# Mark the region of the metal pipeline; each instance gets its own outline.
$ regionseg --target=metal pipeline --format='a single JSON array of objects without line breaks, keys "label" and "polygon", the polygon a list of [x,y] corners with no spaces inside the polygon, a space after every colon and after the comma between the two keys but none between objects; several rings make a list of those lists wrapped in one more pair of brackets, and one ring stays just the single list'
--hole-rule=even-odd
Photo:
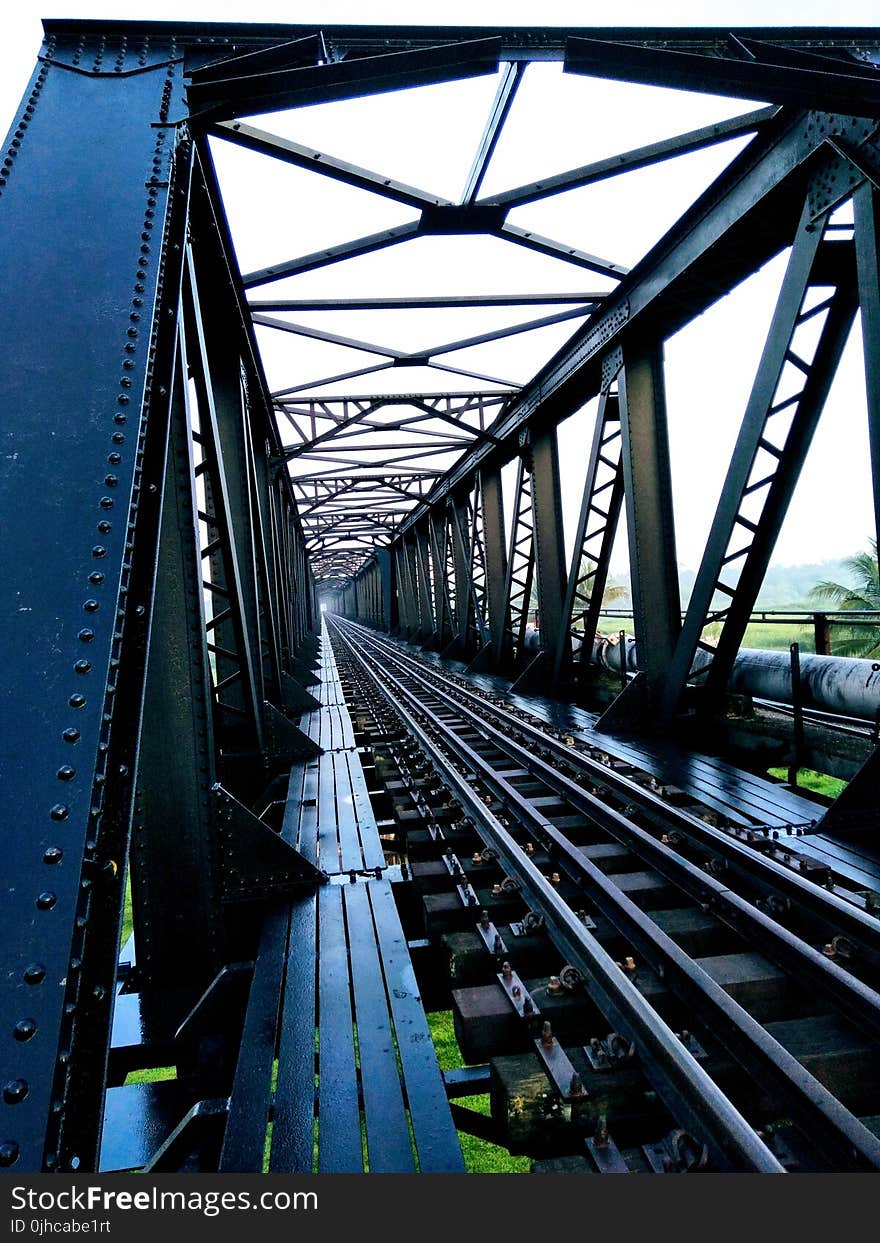
[{"label": "metal pipeline", "polygon": [[[864,659],[836,657],[801,652],[799,658],[803,707],[875,722],[880,712],[880,663]],[[730,691],[787,704],[792,704],[791,658],[786,650],[740,649],[735,661],[729,684]],[[599,636],[593,643],[593,663],[619,675],[621,668],[621,646],[617,636]],[[635,640],[627,636],[624,642],[626,671],[635,673],[638,667]],[[710,660],[709,654],[699,651],[694,661],[692,680]],[[538,630],[531,629],[527,635],[527,648],[536,651],[540,643]]]}]

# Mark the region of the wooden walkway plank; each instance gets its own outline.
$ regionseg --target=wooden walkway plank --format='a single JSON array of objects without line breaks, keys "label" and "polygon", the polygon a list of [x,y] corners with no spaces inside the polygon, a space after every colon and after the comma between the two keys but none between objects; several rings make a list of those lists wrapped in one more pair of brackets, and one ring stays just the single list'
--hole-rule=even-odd
[{"label": "wooden walkway plank", "polygon": [[356,884],[343,887],[348,928],[368,1151],[370,1172],[415,1172],[415,1163],[402,1092],[394,1039],[367,891],[370,885]]},{"label": "wooden walkway plank", "polygon": [[319,940],[318,945],[318,1058],[319,1076],[318,1099],[318,1169],[320,1173],[359,1173],[363,1171],[363,1160],[350,987],[349,962],[344,919],[342,892],[338,885],[323,886],[318,895]]},{"label": "wooden walkway plank", "polygon": [[262,1172],[268,1120],[272,1091],[272,1076],[285,953],[289,920],[289,906],[269,908],[265,915],[246,1013],[240,1052],[231,1093],[225,1134],[218,1168],[219,1172]]},{"label": "wooden walkway plank", "polygon": [[317,894],[310,894],[291,903],[287,959],[280,1032],[278,1069],[274,1119],[270,1156],[270,1172],[312,1173],[314,1155],[315,1084],[316,944]]},{"label": "wooden walkway plank", "polygon": [[373,913],[409,1105],[410,1115],[418,1153],[420,1171],[424,1173],[464,1172],[465,1167],[457,1134],[451,1116],[441,1073],[417,986],[415,975],[389,882],[371,882],[366,888]]},{"label": "wooden walkway plank", "polygon": [[383,846],[380,838],[375,815],[369,797],[366,780],[359,756],[356,752],[346,755],[346,762],[348,766],[354,805],[358,820],[365,869],[385,868],[386,863]]},{"label": "wooden walkway plank", "polygon": [[339,828],[337,816],[335,758],[334,753],[327,753],[319,757],[318,808],[318,848],[320,867],[330,875],[340,871]]}]

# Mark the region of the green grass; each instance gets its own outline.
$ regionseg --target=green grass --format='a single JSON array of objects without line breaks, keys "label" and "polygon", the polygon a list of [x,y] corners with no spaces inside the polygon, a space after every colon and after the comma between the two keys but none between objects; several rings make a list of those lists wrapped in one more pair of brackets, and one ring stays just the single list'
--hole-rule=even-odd
[{"label": "green grass", "polygon": [[[814,652],[814,635],[812,626],[793,624],[789,625],[766,622],[754,622],[747,627],[742,643],[742,647],[756,649],[782,650],[787,651],[792,643],[797,642],[802,652],[809,653]],[[604,633],[615,635],[622,629],[629,635],[633,634],[633,619],[604,617],[600,621],[600,628]],[[720,623],[715,623],[706,627],[705,636],[711,640],[716,640],[720,632]]]},{"label": "green grass", "polygon": [[788,651],[791,644],[798,642],[801,652],[810,653],[814,651],[814,635],[812,626],[796,625],[781,625],[761,622],[748,625],[741,646],[748,648],[779,650]]},{"label": "green grass", "polygon": [[[526,1157],[513,1157],[504,1148],[461,1132],[459,1136],[468,1173],[529,1173],[531,1161]],[[428,1022],[441,1070],[459,1069],[465,1065],[455,1038],[451,1011],[428,1014]],[[462,1105],[484,1115],[490,1115],[490,1100],[488,1094],[462,1098]]]},{"label": "green grass", "polygon": [[176,1067],[166,1067],[148,1068],[131,1072],[127,1075],[124,1085],[150,1083],[172,1080],[177,1077]]},{"label": "green grass", "polygon": [[[845,788],[848,782],[810,769],[799,769],[797,779],[798,785],[803,788],[826,796],[830,798],[836,798]],[[788,768],[772,768],[767,770],[770,776],[786,781],[788,780]]]},{"label": "green grass", "polygon": [[126,872],[126,881],[122,927],[121,925],[120,948],[124,946],[132,932],[133,928],[132,901],[131,892],[130,873]]}]

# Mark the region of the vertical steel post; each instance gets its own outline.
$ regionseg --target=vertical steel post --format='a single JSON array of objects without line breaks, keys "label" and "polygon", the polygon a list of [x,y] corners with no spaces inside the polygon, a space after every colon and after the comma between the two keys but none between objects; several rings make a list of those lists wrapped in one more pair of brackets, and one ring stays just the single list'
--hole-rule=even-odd
[{"label": "vertical steel post", "polygon": [[437,628],[429,565],[428,532],[426,523],[421,523],[415,527],[412,534],[416,573],[419,586],[421,630],[421,643],[427,643],[433,640]]},{"label": "vertical steel post", "polygon": [[[128,839],[143,680],[118,696],[122,662],[135,665],[149,606],[149,576],[129,598],[134,556],[150,559],[142,523],[141,489],[160,320],[157,309],[176,311],[162,301],[169,210],[179,190],[185,196],[183,149],[173,173],[174,132],[166,122],[181,109],[182,68],[159,33],[146,50],[96,36],[65,43],[49,39],[7,141],[0,200],[0,261],[15,294],[0,302],[0,364],[4,378],[3,431],[11,450],[0,455],[6,565],[0,586],[0,643],[8,658],[2,689],[3,798],[14,811],[4,822],[4,896],[0,908],[0,938],[6,954],[0,987],[0,1056],[6,1081],[26,1086],[0,1100],[0,1138],[4,1167],[14,1170],[93,1168],[100,1132],[115,969],[113,933],[122,914],[124,851]],[[85,975],[79,975],[93,929],[104,938],[90,953]],[[78,72],[74,56],[90,68],[99,54],[107,72]],[[78,991],[85,977],[93,998],[79,1005]]]},{"label": "vertical steel post", "polygon": [[662,346],[655,343],[631,342],[624,347],[624,365],[619,380],[623,471],[629,545],[634,624],[639,672],[643,672],[649,707],[662,686],[680,629],[680,607],[666,409]]},{"label": "vertical steel post", "polygon": [[589,667],[609,570],[611,553],[618,525],[623,498],[623,482],[619,405],[617,392],[601,396],[597,413],[563,606],[564,621],[555,650],[552,679],[555,684],[569,676],[573,660],[573,640],[578,639],[581,645],[575,667],[580,673]]},{"label": "vertical steel post", "polygon": [[815,654],[832,655],[831,628],[826,613],[813,613],[814,647]]},{"label": "vertical steel post", "polygon": [[804,741],[803,691],[799,655],[799,643],[790,644],[791,688],[791,697],[793,717],[792,759],[788,771],[788,783],[793,788],[797,787],[798,773],[802,763]]},{"label": "vertical steel post", "polygon": [[396,594],[390,551],[386,548],[377,548],[375,552],[381,580],[381,594],[380,599],[381,611],[377,623],[389,632],[393,630],[397,624],[397,618],[395,606]]},{"label": "vertical steel post", "polygon": [[[216,780],[214,718],[205,625],[188,392],[185,356],[180,355],[172,397],[172,420],[162,500],[162,522],[145,703],[137,804],[131,850],[133,912],[137,934],[139,973],[147,988],[190,989],[194,995],[209,982],[222,962],[223,934],[217,851],[209,793]],[[178,1023],[185,1015],[172,1016]]]},{"label": "vertical steel post", "polygon": [[435,645],[440,651],[452,638],[454,627],[453,613],[450,597],[450,586],[446,573],[446,543],[448,536],[445,506],[438,506],[431,509],[428,515],[428,528],[431,550],[434,596],[436,615],[436,638]]},{"label": "vertical steel post", "polygon": [[874,536],[880,550],[880,193],[871,182],[866,180],[855,192],[853,197],[859,297],[866,385],[870,456],[874,509]]},{"label": "vertical steel post", "polygon": [[505,625],[504,596],[507,573],[507,562],[501,477],[500,467],[495,466],[481,470],[480,481],[482,492],[487,588],[488,621],[492,651],[497,654],[502,649]]},{"label": "vertical steel post", "polygon": [[466,655],[468,638],[472,630],[472,612],[473,608],[469,540],[469,509],[465,495],[455,495],[451,501],[449,513],[455,588],[455,636],[459,642],[461,655]]},{"label": "vertical steel post", "polygon": [[502,609],[503,629],[495,657],[496,663],[502,667],[522,665],[524,655],[525,632],[528,625],[535,566],[533,490],[530,449],[522,436],[513,501],[509,548]]},{"label": "vertical steel post", "polygon": [[535,435],[532,441],[532,478],[535,544],[535,566],[540,624],[541,650],[552,659],[558,645],[564,622],[563,613],[566,580],[565,567],[565,552],[556,428],[552,427]]}]

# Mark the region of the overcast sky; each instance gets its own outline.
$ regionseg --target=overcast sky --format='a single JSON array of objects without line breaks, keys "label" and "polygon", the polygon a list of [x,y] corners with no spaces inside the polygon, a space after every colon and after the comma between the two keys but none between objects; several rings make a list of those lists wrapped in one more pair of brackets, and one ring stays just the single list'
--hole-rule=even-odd
[{"label": "overcast sky", "polygon": [[[783,265],[778,260],[667,344],[667,384],[680,565],[696,567],[770,316]],[[313,0],[298,4],[251,0],[245,11],[249,21],[483,24],[680,25],[876,25],[877,0],[828,0],[653,3],[648,0],[620,0],[612,6],[549,0],[447,0],[443,3],[395,0]],[[542,115],[553,116],[555,92],[582,92],[583,116],[593,116],[621,87],[590,84],[533,66],[529,110],[521,92],[504,143],[500,146],[484,192],[503,188],[720,117],[747,110],[748,105],[669,93],[668,115],[636,104],[604,109],[600,136],[593,127],[574,128],[569,111],[565,126],[538,124]],[[847,554],[865,546],[870,534],[870,496],[860,344],[854,333],[774,558],[779,563],[809,562]],[[529,222],[535,229],[622,263],[631,263],[733,154],[733,144],[686,158],[690,168],[671,177],[669,164],[595,188],[586,210],[576,192],[534,207]],[[370,100],[363,132],[358,134],[351,104],[308,109],[296,118],[266,117],[264,127],[454,198],[460,169],[446,160],[439,137],[435,147],[410,144],[409,166],[382,167],[381,118],[388,99]],[[40,41],[40,16],[164,20],[241,21],[243,7],[216,0],[141,3],[25,2],[4,15],[4,73],[0,82],[0,115],[8,123],[26,84]],[[310,229],[319,245],[371,231],[394,219],[395,206],[381,203],[382,221],[335,225],[331,210],[315,199],[311,218],[299,222],[301,239],[293,248],[284,238],[287,214],[266,209],[267,195],[260,194],[264,205],[257,230],[239,229],[244,269],[310,251]],[[444,130],[483,126],[483,95],[491,100],[495,83],[480,79],[457,85],[444,108]],[[569,521],[576,506],[585,424],[572,419],[560,432]],[[522,380],[533,370],[528,352],[507,345],[490,357],[498,372]],[[336,324],[331,329],[382,342],[408,328],[363,317],[356,326]],[[273,388],[292,373],[278,346],[267,347],[267,363]],[[602,283],[574,269],[563,270],[556,286],[599,289]],[[350,264],[326,270],[325,285],[300,283],[301,293],[324,293]],[[247,192],[229,206],[234,226],[249,219]],[[546,329],[547,349],[556,348],[571,328]],[[412,243],[399,248],[401,280],[412,265],[403,258]],[[391,125],[397,139],[407,120],[399,110]],[[656,111],[657,134],[645,130],[647,113]],[[470,158],[468,141],[448,146]],[[534,288],[551,287],[536,268]],[[589,210],[590,236],[583,235],[583,211]],[[316,376],[322,374],[320,351],[314,356]]]}]

